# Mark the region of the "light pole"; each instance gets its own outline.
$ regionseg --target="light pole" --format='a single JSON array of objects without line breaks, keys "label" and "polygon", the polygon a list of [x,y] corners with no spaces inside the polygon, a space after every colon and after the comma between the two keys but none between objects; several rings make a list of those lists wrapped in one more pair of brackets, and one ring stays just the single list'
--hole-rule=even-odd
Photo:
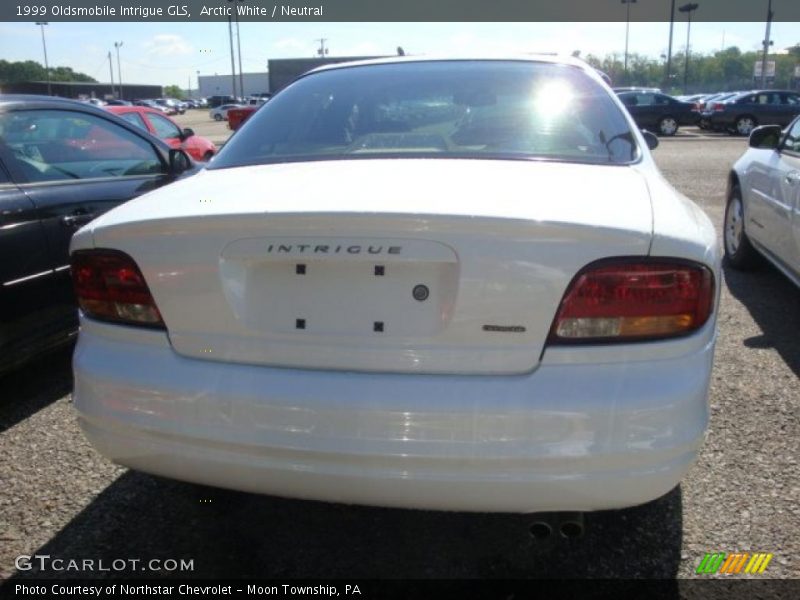
[{"label": "light pole", "polygon": [[766,82],[767,62],[769,46],[771,45],[770,37],[771,23],[773,17],[773,13],[771,9],[771,4],[772,0],[768,0],[768,8],[765,39],[763,43],[762,70],[761,68],[761,87],[763,90],[766,86]]},{"label": "light pole", "polygon": [[243,73],[242,66],[240,35],[238,12],[235,12],[237,46],[238,58],[239,78],[239,82],[240,94],[244,97]]},{"label": "light pole", "polygon": [[44,55],[45,65],[47,84],[48,95],[52,95],[51,82],[47,52],[44,29],[44,26],[48,25],[48,22],[36,22],[36,25],[40,26]]},{"label": "light pole", "polygon": [[112,55],[110,51],[109,50],[108,55],[109,66],[110,72],[111,87],[111,91],[112,97],[115,93],[114,89],[113,68]]},{"label": "light pole", "polygon": [[673,40],[674,14],[675,10],[675,0],[671,0],[670,17],[670,22],[669,39],[667,57],[665,84],[665,88],[669,89],[670,86],[671,74],[672,48]]},{"label": "light pole", "polygon": [[630,6],[632,3],[636,3],[637,0],[621,0],[622,4],[626,5],[626,31],[625,42],[624,65],[624,70],[627,75],[628,69],[629,28],[630,20]]},{"label": "light pole", "polygon": [[123,42],[121,41],[119,42],[114,42],[114,47],[115,45],[118,66],[118,70],[117,74],[118,78],[118,85],[119,99],[123,99],[122,82],[121,72],[120,59],[119,49],[123,46]]},{"label": "light pole", "polygon": [[198,100],[201,96],[200,89],[200,83],[199,79],[200,75],[200,71],[198,70],[196,71],[197,81],[197,98]]},{"label": "light pole", "polygon": [[233,44],[232,21],[232,17],[228,16],[230,50],[232,86],[232,94],[236,102],[238,102],[237,89],[235,67],[234,48]]},{"label": "light pole", "polygon": [[690,42],[691,18],[691,13],[699,7],[699,3],[687,3],[679,8],[680,13],[681,12],[687,13],[687,38],[685,54],[684,83],[684,93],[687,93],[688,77],[689,54]]}]

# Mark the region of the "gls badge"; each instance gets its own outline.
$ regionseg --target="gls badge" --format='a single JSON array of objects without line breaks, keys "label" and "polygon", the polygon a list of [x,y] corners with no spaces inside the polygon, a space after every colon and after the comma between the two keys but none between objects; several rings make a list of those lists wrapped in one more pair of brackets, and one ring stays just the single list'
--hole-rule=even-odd
[{"label": "gls badge", "polygon": [[179,6],[175,5],[170,5],[167,9],[167,14],[170,16],[178,16],[189,17],[190,15],[187,5],[183,5]]}]

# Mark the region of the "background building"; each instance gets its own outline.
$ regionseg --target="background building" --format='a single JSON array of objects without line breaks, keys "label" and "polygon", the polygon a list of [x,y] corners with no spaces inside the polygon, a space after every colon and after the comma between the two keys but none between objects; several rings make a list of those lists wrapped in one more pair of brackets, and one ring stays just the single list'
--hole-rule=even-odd
[{"label": "background building", "polygon": [[320,66],[337,63],[371,59],[382,57],[368,56],[361,56],[359,57],[327,57],[307,58],[285,59],[274,59],[268,61],[269,77],[270,88],[266,91],[276,92],[290,83],[297,77],[306,72]]},{"label": "background building", "polygon": [[[80,99],[92,98],[107,99],[120,97],[118,84],[113,86],[109,83],[67,82],[51,82],[52,95],[65,98]],[[0,93],[11,94],[31,94],[48,95],[48,83],[44,81],[22,81],[24,82],[0,83]],[[126,100],[149,99],[163,97],[163,86],[153,85],[122,84],[122,98]]]},{"label": "background building", "polygon": [[[199,90],[192,90],[192,96],[206,97],[224,95],[233,95],[232,77],[229,73],[224,75],[200,75],[198,78]],[[236,75],[236,82],[237,94],[241,96],[247,96],[269,92],[269,74],[266,72],[258,73],[243,73],[242,76],[244,91],[243,95],[239,90],[239,74]]]}]

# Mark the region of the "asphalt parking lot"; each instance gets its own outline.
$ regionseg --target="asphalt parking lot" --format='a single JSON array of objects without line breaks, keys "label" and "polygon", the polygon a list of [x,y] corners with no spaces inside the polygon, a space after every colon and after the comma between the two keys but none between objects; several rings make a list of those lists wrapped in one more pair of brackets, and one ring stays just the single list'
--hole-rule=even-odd
[{"label": "asphalt parking lot", "polygon": [[189,127],[193,129],[197,135],[203,136],[209,139],[218,146],[222,145],[232,133],[228,126],[227,121],[215,121],[209,117],[209,109],[195,109],[187,111],[184,115],[178,115],[171,117],[183,128]]},{"label": "asphalt parking lot", "polygon": [[[535,540],[528,533],[531,517],[393,510],[296,501],[212,489],[153,477],[114,466],[91,449],[80,433],[70,403],[70,351],[54,354],[0,381],[0,578],[15,575],[14,558],[23,554],[45,554],[66,559],[193,559],[195,577],[491,578],[496,577],[691,577],[705,552],[761,551],[775,553],[768,572],[771,577],[800,577],[800,471],[798,460],[800,385],[800,291],[771,267],[745,275],[726,269],[719,319],[719,338],[711,390],[711,426],[702,455],[680,487],[658,501],[634,509],[588,514],[584,538]],[[747,144],[742,138],[703,135],[699,130],[687,130],[672,139],[663,139],[654,154],[667,179],[706,211],[719,228],[722,220],[726,173]],[[207,111],[193,111],[178,120],[203,135],[226,136],[225,124],[209,122]],[[85,576],[89,573],[41,573],[34,570],[16,573],[17,577]],[[183,573],[147,573],[138,576],[187,576]],[[125,573],[97,572],[103,577]]]}]

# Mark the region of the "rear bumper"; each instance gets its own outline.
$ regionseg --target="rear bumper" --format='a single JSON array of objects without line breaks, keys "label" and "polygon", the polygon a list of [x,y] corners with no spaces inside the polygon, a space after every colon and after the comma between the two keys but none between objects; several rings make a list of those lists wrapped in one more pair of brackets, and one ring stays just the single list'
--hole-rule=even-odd
[{"label": "rear bumper", "polygon": [[625,360],[598,364],[596,349],[548,351],[542,364],[531,374],[511,376],[416,375],[282,369],[182,358],[171,349],[166,334],[84,321],[75,355],[75,404],[84,433],[103,455],[131,468],[182,480],[247,491],[291,497],[361,504],[430,509],[519,512],[621,508],[655,499],[676,486],[697,455],[707,424],[707,395],[714,345],[713,323],[692,339],[650,345],[656,358],[644,360],[632,351]]}]

